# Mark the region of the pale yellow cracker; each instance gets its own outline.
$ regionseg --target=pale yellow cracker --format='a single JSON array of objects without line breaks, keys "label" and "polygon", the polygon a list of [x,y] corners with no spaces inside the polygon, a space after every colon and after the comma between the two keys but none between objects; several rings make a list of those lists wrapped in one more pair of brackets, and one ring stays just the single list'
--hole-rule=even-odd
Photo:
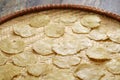
[{"label": "pale yellow cracker", "polygon": [[116,29],[118,30],[112,30],[107,32],[107,34],[110,40],[112,40],[114,42],[120,43],[120,29]]},{"label": "pale yellow cracker", "polygon": [[77,53],[80,49],[79,48],[79,44],[77,40],[78,39],[64,39],[59,42],[55,42],[57,43],[53,44],[53,49],[57,54],[64,55],[69,55]]},{"label": "pale yellow cracker", "polygon": [[95,29],[91,31],[88,36],[90,39],[97,40],[106,40],[108,38],[106,34],[99,31],[100,30]]},{"label": "pale yellow cracker", "polygon": [[88,38],[84,36],[82,36],[79,38],[78,39],[79,44],[78,42],[79,46],[79,49],[82,50],[87,48],[93,46],[93,44],[92,40],[91,40]]},{"label": "pale yellow cracker", "polygon": [[80,21],[82,25],[83,25],[90,28],[94,28],[100,26],[101,19],[96,15],[86,15],[82,17]]},{"label": "pale yellow cracker", "polygon": [[37,28],[39,27],[43,27],[49,23],[50,21],[50,17],[46,15],[39,15],[35,16],[31,18],[29,19],[31,19],[30,22],[30,26]]},{"label": "pale yellow cracker", "polygon": [[52,47],[52,40],[40,40],[38,41],[33,44],[33,50],[39,54],[42,55],[46,55],[53,54]]},{"label": "pale yellow cracker", "polygon": [[75,22],[72,28],[73,32],[76,33],[80,34],[81,33],[89,33],[91,29],[86,27],[82,26],[80,22]]},{"label": "pale yellow cracker", "polygon": [[50,72],[50,68],[49,64],[43,63],[39,63],[35,64],[32,64],[27,67],[27,69],[28,73],[34,76],[46,75],[47,74]]},{"label": "pale yellow cracker", "polygon": [[36,54],[34,54],[30,52],[25,52],[21,53],[17,55],[13,56],[13,63],[18,66],[25,67],[23,66],[27,66],[27,65],[36,63],[37,59],[35,55]]},{"label": "pale yellow cracker", "polygon": [[23,69],[23,68],[15,66],[12,64],[10,63],[3,66],[0,66],[0,80],[12,80],[13,77],[19,75]]},{"label": "pale yellow cracker", "polygon": [[14,33],[22,37],[29,37],[35,34],[35,30],[27,24],[23,23],[19,24],[16,24],[14,27],[13,25]]},{"label": "pale yellow cracker", "polygon": [[114,59],[112,60],[107,63],[106,64],[107,70],[112,73],[115,74],[120,74],[120,60],[116,60]]},{"label": "pale yellow cracker", "polygon": [[23,51],[25,47],[25,44],[23,40],[19,39],[6,38],[6,39],[1,40],[0,43],[0,49],[4,52],[8,53],[9,54],[17,54]]},{"label": "pale yellow cracker", "polygon": [[70,68],[72,66],[79,64],[81,60],[79,57],[75,56],[55,56],[53,59],[53,64],[54,64],[60,68]]},{"label": "pale yellow cracker", "polygon": [[120,52],[120,44],[119,44],[112,42],[103,42],[105,43],[101,43],[105,49],[111,52],[115,53]]},{"label": "pale yellow cracker", "polygon": [[63,35],[64,35],[65,30],[64,32],[65,29],[63,25],[59,23],[54,23],[52,22],[46,26],[45,27],[45,34],[50,37],[56,37],[54,38],[59,37],[61,37]]},{"label": "pale yellow cracker", "polygon": [[67,14],[63,14],[65,15],[61,15],[60,20],[62,22],[66,25],[71,25],[71,23],[74,23],[77,19],[77,17],[73,15]]},{"label": "pale yellow cracker", "polygon": [[76,72],[76,76],[83,80],[97,80],[101,79],[102,76],[104,76],[104,74],[100,69],[95,67],[96,66],[92,66],[88,64],[80,64],[79,67]]},{"label": "pale yellow cracker", "polygon": [[99,60],[109,60],[110,58],[110,56],[111,52],[110,52],[105,49],[101,47],[93,46],[95,47],[92,47],[88,49],[87,48],[86,54],[90,59]]}]

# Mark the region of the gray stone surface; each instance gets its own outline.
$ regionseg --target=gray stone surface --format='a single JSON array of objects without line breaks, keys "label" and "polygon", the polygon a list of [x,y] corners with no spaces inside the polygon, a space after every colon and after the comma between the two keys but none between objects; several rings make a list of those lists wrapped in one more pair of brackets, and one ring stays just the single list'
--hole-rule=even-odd
[{"label": "gray stone surface", "polygon": [[18,10],[23,10],[21,9],[28,8],[34,6],[36,6],[44,4],[62,4],[66,3],[79,4],[85,5],[92,6],[103,9],[107,11],[115,13],[119,15],[120,15],[120,0],[0,0],[0,17],[5,15],[9,14]]}]

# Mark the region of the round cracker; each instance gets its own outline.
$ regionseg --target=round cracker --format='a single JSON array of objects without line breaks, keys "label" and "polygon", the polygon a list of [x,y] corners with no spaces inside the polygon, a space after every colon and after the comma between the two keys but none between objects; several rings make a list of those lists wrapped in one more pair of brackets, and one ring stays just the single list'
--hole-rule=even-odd
[{"label": "round cracker", "polygon": [[95,67],[97,66],[92,66],[88,64],[80,64],[79,67],[76,72],[76,76],[81,79],[84,80],[97,80],[102,79],[100,78],[104,76],[104,73],[98,68]]},{"label": "round cracker", "polygon": [[7,38],[0,41],[0,49],[4,52],[8,53],[9,54],[17,54],[21,52],[23,52],[24,48],[25,48],[25,44],[23,40],[21,39],[17,39]]},{"label": "round cracker", "polygon": [[70,68],[72,66],[79,64],[81,60],[79,57],[75,56],[55,56],[53,59],[53,64],[54,64],[60,68]]},{"label": "round cracker", "polygon": [[[53,64],[60,68],[70,68],[70,66],[68,62],[68,58],[66,57],[59,56],[55,56],[53,59]],[[67,59],[66,60],[66,58],[67,58]]]},{"label": "round cracker", "polygon": [[99,60],[109,60],[110,58],[110,56],[111,52],[110,52],[105,49],[104,48],[95,46],[96,47],[92,47],[88,49],[87,48],[86,54],[90,59]]},{"label": "round cracker", "polygon": [[115,53],[119,53],[120,51],[120,44],[119,44],[112,42],[106,42],[102,43],[104,48],[109,51]]},{"label": "round cracker", "polygon": [[89,33],[91,29],[86,27],[82,26],[80,22],[75,22],[75,23],[72,28],[73,32],[78,34],[83,33]]},{"label": "round cracker", "polygon": [[115,74],[120,74],[120,61],[118,60],[113,60],[115,59],[111,60],[110,62],[106,63],[107,70],[112,73]]},{"label": "round cracker", "polygon": [[12,80],[13,77],[19,75],[22,71],[23,68],[15,66],[12,64],[11,63],[1,66],[0,67],[0,80]]},{"label": "round cracker", "polygon": [[85,26],[89,28],[94,28],[99,26],[100,25],[101,19],[96,15],[86,15],[82,17],[80,21],[83,26]]},{"label": "round cracker", "polygon": [[64,23],[66,25],[71,25],[71,23],[74,23],[77,19],[77,17],[73,15],[67,14],[65,14],[60,17],[60,21]]},{"label": "round cracker", "polygon": [[99,31],[100,30],[95,29],[91,31],[88,36],[90,39],[97,40],[106,40],[108,38],[106,34]]},{"label": "round cracker", "polygon": [[21,24],[23,23],[13,26],[14,33],[22,37],[29,37],[35,34],[34,29],[32,28],[27,24]]},{"label": "round cracker", "polygon": [[114,41],[112,42],[120,43],[120,36],[119,32],[120,34],[120,29],[118,29],[116,30],[108,31],[107,34],[110,40]]},{"label": "round cracker", "polygon": [[93,44],[92,39],[91,41],[88,37],[82,36],[78,39],[79,43],[78,42],[79,46],[79,50],[82,50],[87,48],[93,46]]},{"label": "round cracker", "polygon": [[30,26],[37,28],[42,27],[43,27],[49,23],[50,21],[50,20],[49,16],[45,15],[36,15],[38,16],[33,16],[35,17],[31,18],[30,22]]},{"label": "round cracker", "polygon": [[49,69],[49,65],[45,63],[40,63],[36,64],[33,64],[28,66],[27,69],[28,73],[34,76],[38,76],[47,74],[50,70]]},{"label": "round cracker", "polygon": [[15,65],[23,67],[29,65],[29,64],[33,64],[36,63],[37,60],[35,55],[32,53],[28,52],[25,52],[21,53],[17,55],[16,54],[13,58],[13,62]]},{"label": "round cracker", "polygon": [[40,40],[36,42],[33,44],[33,50],[39,54],[41,55],[45,55],[43,56],[53,54],[52,47],[52,41],[50,40]]},{"label": "round cracker", "polygon": [[51,23],[46,26],[45,27],[45,34],[50,37],[55,37],[53,38],[61,37],[63,35],[64,35],[65,30],[64,32],[65,29],[62,24],[58,23],[52,23],[54,22]]},{"label": "round cracker", "polygon": [[64,40],[64,39],[60,41],[62,42],[55,42],[57,43],[53,44],[53,48],[52,48],[57,54],[62,55],[69,55],[77,53],[80,49],[79,48],[79,44],[77,40],[78,39],[71,39],[67,40],[67,39]]}]

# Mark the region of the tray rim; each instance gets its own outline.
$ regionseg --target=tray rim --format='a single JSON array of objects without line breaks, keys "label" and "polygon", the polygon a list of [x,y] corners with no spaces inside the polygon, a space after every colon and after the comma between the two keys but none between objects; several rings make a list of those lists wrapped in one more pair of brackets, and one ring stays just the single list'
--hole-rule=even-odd
[{"label": "tray rim", "polygon": [[24,15],[31,13],[43,11],[53,9],[74,9],[88,11],[93,12],[99,14],[106,15],[104,16],[110,17],[120,22],[120,15],[107,11],[104,10],[99,8],[89,6],[74,4],[46,4],[48,5],[44,5],[34,6],[29,8],[25,8],[25,9],[14,12],[10,14],[4,16],[0,18],[0,24],[2,24],[14,18]]}]

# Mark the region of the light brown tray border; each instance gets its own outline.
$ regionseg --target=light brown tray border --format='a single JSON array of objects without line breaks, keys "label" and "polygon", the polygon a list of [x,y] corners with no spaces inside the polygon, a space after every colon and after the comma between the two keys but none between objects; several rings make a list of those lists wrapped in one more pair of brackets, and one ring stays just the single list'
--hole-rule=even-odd
[{"label": "light brown tray border", "polygon": [[82,5],[70,4],[48,4],[50,5],[45,5],[37,6],[25,9],[15,12],[11,14],[9,14],[0,18],[0,24],[1,24],[14,18],[27,14],[31,13],[36,12],[47,10],[54,9],[73,9],[82,10],[89,11],[104,15],[112,18],[119,21],[120,23],[120,15],[119,15],[106,11],[105,10],[94,7],[86,6]]}]

